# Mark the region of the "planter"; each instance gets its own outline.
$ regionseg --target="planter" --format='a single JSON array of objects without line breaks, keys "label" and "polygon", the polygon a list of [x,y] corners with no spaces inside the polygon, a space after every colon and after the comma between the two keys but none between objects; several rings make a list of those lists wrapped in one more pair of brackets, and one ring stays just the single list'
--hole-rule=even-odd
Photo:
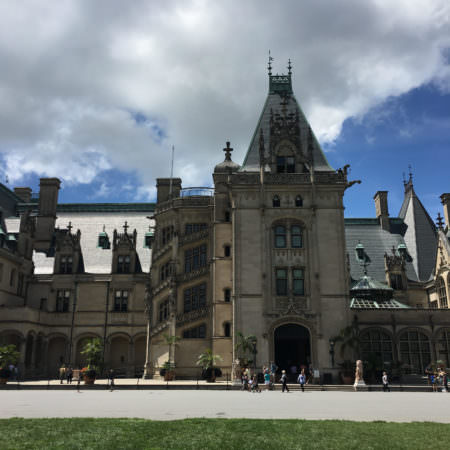
[{"label": "planter", "polygon": [[348,385],[352,385],[353,383],[353,376],[349,375],[342,375],[341,373],[341,377],[343,384]]},{"label": "planter", "polygon": [[175,379],[175,371],[171,370],[165,370],[164,376],[164,380],[167,381],[171,381]]},{"label": "planter", "polygon": [[84,383],[87,385],[93,385],[95,382],[96,378],[94,376],[94,378],[86,376],[84,376]]}]

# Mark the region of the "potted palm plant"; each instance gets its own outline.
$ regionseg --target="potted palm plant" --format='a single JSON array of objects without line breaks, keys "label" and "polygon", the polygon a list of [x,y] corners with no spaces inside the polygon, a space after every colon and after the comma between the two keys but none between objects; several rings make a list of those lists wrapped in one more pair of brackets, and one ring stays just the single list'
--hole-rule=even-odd
[{"label": "potted palm plant", "polygon": [[241,368],[247,367],[253,363],[253,360],[249,357],[252,353],[254,348],[253,344],[256,340],[256,336],[252,335],[245,336],[242,332],[237,332],[236,336],[236,340],[235,349],[238,356],[239,364]]},{"label": "potted palm plant", "polygon": [[220,368],[215,367],[216,362],[222,360],[222,356],[213,354],[212,349],[207,349],[202,353],[200,354],[197,361],[197,365],[202,366],[202,378],[206,379],[208,383],[209,382],[215,382],[216,378],[222,376],[222,373]]},{"label": "potted palm plant", "polygon": [[177,343],[181,338],[175,335],[165,334],[163,336],[166,344],[169,348],[169,359],[165,362],[163,366],[160,370],[160,375],[163,376],[165,381],[172,381],[175,377],[175,364],[173,361],[173,351]]},{"label": "potted palm plant", "polygon": [[8,380],[12,374],[9,368],[10,365],[16,365],[20,357],[20,353],[17,351],[16,346],[11,344],[12,345],[8,345],[0,347],[0,384],[6,384]]},{"label": "potted palm plant", "polygon": [[98,338],[94,338],[87,341],[84,346],[80,354],[84,355],[87,361],[87,367],[83,368],[81,372],[84,378],[85,384],[94,384],[102,359],[103,346],[101,340]]}]

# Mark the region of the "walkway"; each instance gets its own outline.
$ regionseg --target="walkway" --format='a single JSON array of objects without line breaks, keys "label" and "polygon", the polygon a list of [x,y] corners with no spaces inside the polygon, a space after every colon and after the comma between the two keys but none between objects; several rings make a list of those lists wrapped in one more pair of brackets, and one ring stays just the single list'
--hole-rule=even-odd
[{"label": "walkway", "polygon": [[239,391],[169,390],[119,390],[111,392],[104,390],[78,391],[68,390],[5,390],[0,392],[1,403],[0,418],[19,417],[136,417],[157,420],[169,420],[199,417],[213,418],[328,419],[338,419],[367,421],[378,420],[403,422],[418,421],[430,421],[450,423],[450,395],[442,393],[393,392],[389,393],[375,392],[323,392],[319,391],[282,393],[278,392],[251,393]]}]

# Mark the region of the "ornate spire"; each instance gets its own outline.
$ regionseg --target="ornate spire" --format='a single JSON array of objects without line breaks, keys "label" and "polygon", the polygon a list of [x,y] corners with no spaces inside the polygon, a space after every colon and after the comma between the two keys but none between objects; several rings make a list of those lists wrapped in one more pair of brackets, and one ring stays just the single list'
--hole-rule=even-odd
[{"label": "ornate spire", "polygon": [[290,57],[288,60],[288,65],[287,67],[288,71],[288,75],[292,75],[292,67]]},{"label": "ornate spire", "polygon": [[443,230],[444,228],[444,221],[440,213],[441,212],[439,212],[436,220],[437,224],[439,230]]},{"label": "ornate spire", "polygon": [[127,233],[127,229],[128,231],[129,225],[127,223],[127,222],[126,220],[123,226],[124,232],[126,235]]},{"label": "ornate spire", "polygon": [[228,140],[226,143],[226,148],[223,149],[224,152],[226,152],[225,156],[225,160],[227,161],[231,161],[231,153],[233,150],[234,149],[230,147],[230,143]]},{"label": "ornate spire", "polygon": [[268,64],[267,69],[268,67],[268,73],[270,77],[272,74],[272,65],[273,57],[271,57],[271,53],[269,48],[269,53]]}]

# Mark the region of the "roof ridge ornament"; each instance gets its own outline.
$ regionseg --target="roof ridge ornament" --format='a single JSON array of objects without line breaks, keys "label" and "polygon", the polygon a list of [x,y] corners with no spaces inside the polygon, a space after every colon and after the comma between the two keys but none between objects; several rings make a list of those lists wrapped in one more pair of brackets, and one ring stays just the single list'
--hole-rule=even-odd
[{"label": "roof ridge ornament", "polygon": [[268,55],[269,53],[268,60],[268,64],[267,69],[268,67],[268,75],[271,76],[272,76],[272,61],[275,59],[271,56],[271,52],[269,48]]},{"label": "roof ridge ornament", "polygon": [[227,153],[225,155],[225,160],[227,161],[231,161],[231,153],[234,149],[230,147],[230,143],[228,140],[226,143],[226,147],[222,150]]},{"label": "roof ridge ornament", "polygon": [[287,67],[288,71],[288,75],[292,75],[292,67],[290,57],[288,60],[288,65]]}]

